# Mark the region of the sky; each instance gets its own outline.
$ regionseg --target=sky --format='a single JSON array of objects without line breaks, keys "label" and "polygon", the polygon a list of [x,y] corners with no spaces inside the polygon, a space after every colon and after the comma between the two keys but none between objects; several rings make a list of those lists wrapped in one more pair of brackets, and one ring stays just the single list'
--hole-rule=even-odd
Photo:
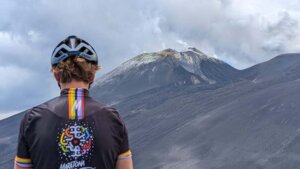
[{"label": "sky", "polygon": [[190,47],[195,47],[212,57],[218,58],[238,69],[243,69],[268,60],[282,53],[289,53],[300,52],[300,31],[299,27],[300,17],[300,2],[295,0],[190,0],[70,0],[1,0],[0,5],[0,74],[1,78],[0,89],[0,114],[8,113],[10,114],[27,109],[42,102],[46,101],[59,94],[59,89],[50,72],[50,56],[55,46],[68,35],[76,35],[88,41],[97,51],[102,69],[96,76],[100,77],[125,61],[143,52],[153,52],[162,50],[166,48],[172,48],[180,51]]}]

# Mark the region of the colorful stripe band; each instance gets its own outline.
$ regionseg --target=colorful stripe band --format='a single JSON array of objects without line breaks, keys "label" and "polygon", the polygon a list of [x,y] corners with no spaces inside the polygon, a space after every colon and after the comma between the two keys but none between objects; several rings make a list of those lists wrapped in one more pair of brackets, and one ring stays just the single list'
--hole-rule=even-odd
[{"label": "colorful stripe band", "polygon": [[15,159],[15,164],[20,167],[28,168],[32,167],[32,162],[30,158],[21,158],[16,156]]},{"label": "colorful stripe band", "polygon": [[131,150],[129,150],[119,155],[118,158],[119,160],[131,158],[132,157],[132,153]]},{"label": "colorful stripe band", "polygon": [[84,92],[83,88],[70,88],[68,92],[68,97],[69,115],[69,119],[73,120],[78,119],[83,119],[84,117]]}]

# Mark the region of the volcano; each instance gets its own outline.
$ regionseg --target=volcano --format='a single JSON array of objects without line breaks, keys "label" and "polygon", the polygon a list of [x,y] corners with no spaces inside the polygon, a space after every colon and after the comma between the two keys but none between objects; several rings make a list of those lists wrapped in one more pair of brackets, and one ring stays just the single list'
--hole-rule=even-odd
[{"label": "volcano", "polygon": [[[197,169],[201,168],[210,169],[294,169],[300,167],[300,112],[300,101],[300,54],[284,54],[262,63],[243,70],[237,70],[221,60],[208,56],[194,47],[180,52],[170,49],[152,53],[144,53],[129,60],[97,80],[91,90],[91,95],[100,102],[116,107],[125,121],[129,132],[129,139],[133,155],[135,169]],[[13,160],[16,147],[18,128],[22,114],[18,114],[9,118],[0,121],[0,168],[13,169]]]}]

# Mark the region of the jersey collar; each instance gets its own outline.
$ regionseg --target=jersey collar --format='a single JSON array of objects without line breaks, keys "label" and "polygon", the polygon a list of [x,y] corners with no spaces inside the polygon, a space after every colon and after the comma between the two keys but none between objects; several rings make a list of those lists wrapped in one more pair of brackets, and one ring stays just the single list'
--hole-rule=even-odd
[{"label": "jersey collar", "polygon": [[62,90],[61,89],[60,95],[63,96],[75,95],[79,97],[84,96],[89,96],[90,94],[89,95],[89,90],[84,88],[66,88]]}]

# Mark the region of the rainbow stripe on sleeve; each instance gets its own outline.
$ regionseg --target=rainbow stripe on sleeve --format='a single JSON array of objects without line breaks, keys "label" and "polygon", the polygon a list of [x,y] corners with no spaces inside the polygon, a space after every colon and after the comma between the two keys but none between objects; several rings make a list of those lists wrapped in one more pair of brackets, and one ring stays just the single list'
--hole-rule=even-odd
[{"label": "rainbow stripe on sleeve", "polygon": [[31,168],[32,166],[32,162],[30,158],[21,158],[17,156],[15,158],[15,164],[20,167],[27,168]]},{"label": "rainbow stripe on sleeve", "polygon": [[131,158],[132,157],[132,153],[131,150],[129,150],[119,155],[118,158],[119,160]]},{"label": "rainbow stripe on sleeve", "polygon": [[78,119],[83,119],[84,117],[84,90],[81,88],[70,88],[68,92],[68,97],[69,115],[69,119],[73,120]]}]

